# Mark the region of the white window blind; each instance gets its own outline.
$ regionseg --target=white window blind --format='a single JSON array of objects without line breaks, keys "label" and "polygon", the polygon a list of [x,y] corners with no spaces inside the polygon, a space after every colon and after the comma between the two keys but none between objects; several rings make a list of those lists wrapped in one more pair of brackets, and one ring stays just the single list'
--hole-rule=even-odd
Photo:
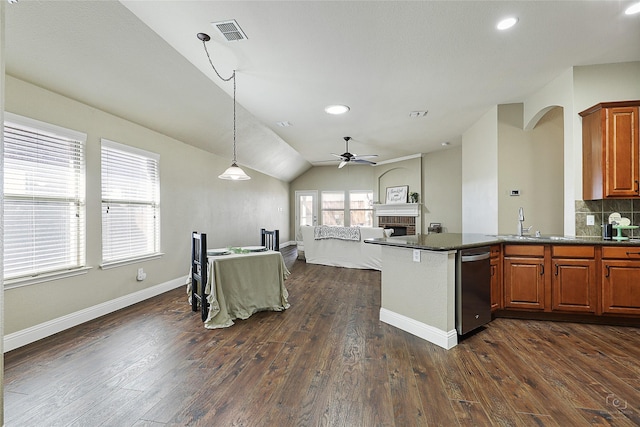
[{"label": "white window blind", "polygon": [[322,220],[322,224],[328,226],[345,226],[345,193],[342,191],[323,191],[321,194]]},{"label": "white window blind", "polygon": [[85,266],[85,134],[8,113],[5,113],[4,142],[4,279],[14,279],[79,268]]},{"label": "white window blind", "polygon": [[102,263],[106,264],[150,256],[159,253],[160,244],[159,155],[110,141],[102,139],[101,159],[102,171]]},{"label": "white window blind", "polygon": [[373,191],[350,191],[349,196],[350,218],[350,226],[371,227],[373,226]]}]

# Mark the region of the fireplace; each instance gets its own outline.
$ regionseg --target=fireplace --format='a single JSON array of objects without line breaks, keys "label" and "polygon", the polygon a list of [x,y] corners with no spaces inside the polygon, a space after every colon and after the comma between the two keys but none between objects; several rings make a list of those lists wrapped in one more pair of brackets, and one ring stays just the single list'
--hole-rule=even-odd
[{"label": "fireplace", "polygon": [[389,228],[393,230],[392,236],[406,236],[407,234],[407,227],[401,226],[395,226],[391,227],[386,227],[384,228]]},{"label": "fireplace", "polygon": [[416,229],[415,224],[416,218],[411,216],[378,216],[378,226],[384,228],[390,228],[394,229],[393,236],[414,235],[416,234]]}]

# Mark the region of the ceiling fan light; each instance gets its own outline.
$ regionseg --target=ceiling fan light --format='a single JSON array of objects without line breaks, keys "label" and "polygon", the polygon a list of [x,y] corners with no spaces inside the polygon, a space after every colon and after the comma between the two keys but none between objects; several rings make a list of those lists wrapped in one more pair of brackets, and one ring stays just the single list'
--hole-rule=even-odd
[{"label": "ceiling fan light", "polygon": [[231,180],[235,181],[246,180],[252,179],[234,162],[230,167],[225,170],[223,174],[219,175],[218,178],[225,180]]},{"label": "ceiling fan light", "polygon": [[350,109],[348,106],[344,105],[330,105],[326,107],[325,108],[325,112],[329,114],[336,115],[344,114],[345,113],[349,111]]}]

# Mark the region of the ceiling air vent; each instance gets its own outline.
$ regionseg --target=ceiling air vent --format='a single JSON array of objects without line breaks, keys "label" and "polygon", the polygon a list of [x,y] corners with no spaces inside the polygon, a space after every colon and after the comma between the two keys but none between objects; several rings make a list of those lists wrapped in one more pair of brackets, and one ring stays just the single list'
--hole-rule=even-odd
[{"label": "ceiling air vent", "polygon": [[216,22],[212,23],[220,32],[227,41],[235,41],[244,40],[248,38],[235,20],[230,20],[228,21],[220,22]]}]

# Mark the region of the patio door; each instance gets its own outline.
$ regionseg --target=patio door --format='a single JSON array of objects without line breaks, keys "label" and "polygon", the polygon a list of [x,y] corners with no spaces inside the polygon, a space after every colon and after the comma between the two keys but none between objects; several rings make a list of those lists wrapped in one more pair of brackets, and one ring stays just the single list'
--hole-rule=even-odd
[{"label": "patio door", "polygon": [[318,210],[318,192],[314,190],[312,191],[295,191],[296,204],[295,205],[295,219],[296,223],[295,230],[295,236],[298,247],[302,249],[303,243],[300,227],[308,225],[315,226],[319,223],[317,222]]}]

